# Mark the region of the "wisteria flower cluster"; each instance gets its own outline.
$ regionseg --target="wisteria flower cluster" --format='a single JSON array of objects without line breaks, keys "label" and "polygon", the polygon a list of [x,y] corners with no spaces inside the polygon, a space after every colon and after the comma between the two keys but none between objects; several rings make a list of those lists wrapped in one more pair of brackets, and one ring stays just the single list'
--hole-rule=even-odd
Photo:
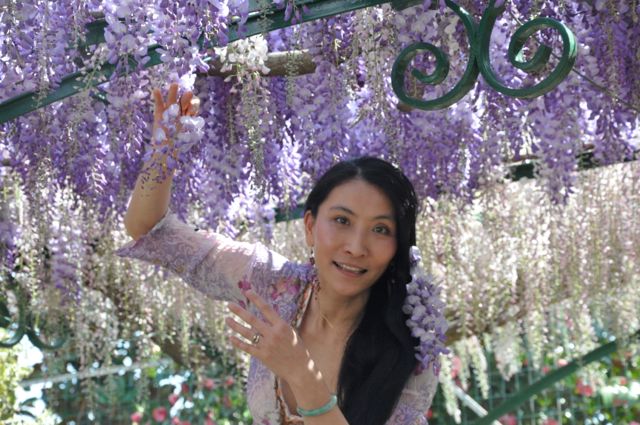
[{"label": "wisteria flower cluster", "polygon": [[407,297],[402,311],[410,317],[406,323],[411,330],[412,335],[420,340],[420,345],[416,349],[416,357],[419,361],[421,366],[420,370],[432,367],[435,374],[439,374],[439,358],[441,354],[448,354],[449,350],[445,346],[446,338],[445,334],[448,326],[444,316],[445,305],[439,297],[441,291],[424,272],[420,264],[422,260],[418,247],[412,246],[410,250],[411,272],[412,280],[407,286]]},{"label": "wisteria flower cluster", "polygon": [[[426,99],[439,96],[454,86],[466,66],[471,49],[459,18],[442,4],[413,6],[400,11],[385,5],[285,28],[226,47],[232,25],[241,31],[249,16],[249,0],[146,2],[138,0],[96,1],[64,0],[27,3],[10,0],[0,5],[0,102],[33,89],[41,96],[56,88],[65,75],[80,70],[94,77],[102,60],[117,66],[114,75],[98,87],[0,126],[3,142],[10,155],[11,166],[23,176],[23,184],[31,190],[34,180],[54,178],[105,213],[124,210],[127,188],[131,189],[152,144],[149,91],[168,82],[181,82],[183,90],[194,90],[204,103],[217,107],[203,109],[203,141],[190,146],[188,162],[179,165],[173,209],[184,217],[191,202],[206,204],[208,225],[215,228],[226,218],[229,201],[247,192],[254,203],[272,202],[282,207],[302,202],[312,180],[337,160],[364,154],[381,156],[398,162],[412,179],[421,196],[438,197],[442,192],[471,200],[477,188],[506,174],[505,162],[536,157],[538,174],[546,181],[547,192],[555,202],[566,202],[581,151],[592,150],[599,163],[611,163],[630,158],[638,147],[639,77],[633,72],[639,61],[631,40],[638,34],[638,9],[621,2],[596,3],[511,1],[493,31],[492,66],[508,86],[519,87],[533,80],[513,67],[500,52],[504,52],[514,30],[527,20],[543,15],[565,22],[578,36],[580,50],[575,73],[553,92],[536,100],[513,99],[499,94],[481,80],[464,99],[443,112],[411,111],[399,104],[390,87],[390,69],[400,49],[418,40],[437,44],[450,59],[450,75],[440,86],[432,87],[410,80],[411,92]],[[296,58],[284,67],[287,75],[266,73],[269,53],[307,51],[315,65],[315,73],[298,75]],[[89,24],[105,23],[103,44],[89,44],[83,41]],[[487,5],[485,1],[469,0],[462,4],[477,20]],[[225,86],[218,74],[234,68],[238,73],[231,86]],[[433,64],[428,55],[415,57],[414,64],[427,72]],[[163,64],[144,70],[154,46]],[[291,1],[274,2],[275,8],[291,9],[291,20],[299,8]],[[240,178],[238,184],[206,178],[202,175],[227,175]],[[44,175],[49,158],[56,160],[54,176]],[[556,47],[553,33],[542,32],[539,37]],[[211,69],[212,60],[219,55],[224,69]],[[255,191],[245,191],[245,186],[258,187]],[[238,92],[223,95],[224,89]]]},{"label": "wisteria flower cluster", "polygon": [[[166,172],[171,172],[180,166],[187,163],[189,159],[189,153],[203,137],[204,133],[204,119],[200,117],[185,116],[181,115],[177,104],[173,104],[165,110],[159,125],[154,131],[152,138],[153,149],[148,150],[145,154],[144,159],[145,163],[148,163],[158,171],[158,174],[162,179]],[[166,171],[161,162],[156,160],[156,152],[166,157]]]},{"label": "wisteria flower cluster", "polygon": [[239,40],[231,45],[224,47],[218,53],[224,63],[220,72],[227,72],[232,70],[234,66],[241,66],[248,72],[259,72],[264,74],[268,74],[270,70],[265,64],[268,54],[268,43],[261,35]]}]

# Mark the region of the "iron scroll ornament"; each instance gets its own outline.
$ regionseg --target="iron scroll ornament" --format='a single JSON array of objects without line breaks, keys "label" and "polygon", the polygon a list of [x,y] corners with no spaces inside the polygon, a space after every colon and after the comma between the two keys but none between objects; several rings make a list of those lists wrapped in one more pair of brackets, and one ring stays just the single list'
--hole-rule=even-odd
[{"label": "iron scroll ornament", "polygon": [[530,87],[516,89],[510,88],[503,84],[491,66],[489,50],[492,31],[497,19],[506,9],[504,0],[492,0],[484,11],[479,26],[470,14],[452,0],[445,0],[445,4],[460,18],[464,25],[470,47],[468,63],[464,73],[456,85],[449,91],[440,97],[429,100],[414,97],[406,91],[406,76],[408,67],[415,56],[421,51],[430,51],[436,57],[436,68],[431,74],[426,75],[416,68],[411,69],[411,75],[420,82],[426,85],[438,85],[447,77],[449,70],[449,63],[444,52],[433,44],[421,42],[410,45],[401,51],[393,66],[391,78],[393,90],[401,102],[411,107],[424,110],[435,110],[447,108],[461,99],[473,88],[479,74],[483,76],[486,82],[495,90],[503,94],[513,97],[530,99],[543,95],[558,86],[567,76],[574,66],[577,55],[577,39],[572,31],[565,25],[553,19],[543,17],[534,19],[521,26],[513,35],[508,50],[509,60],[513,66],[528,73],[537,73],[548,64],[552,51],[549,46],[541,44],[531,59],[524,59],[524,47],[528,39],[543,29],[550,28],[558,31],[562,39],[562,54],[554,70],[545,79]]},{"label": "iron scroll ornament", "polygon": [[58,329],[57,335],[50,341],[45,338],[39,323],[43,318],[28,311],[26,296],[21,288],[15,285],[8,288],[15,294],[17,301],[17,314],[13,315],[8,306],[8,299],[0,295],[0,328],[6,329],[9,335],[4,339],[0,339],[0,348],[11,348],[20,342],[25,334],[33,345],[42,350],[57,350],[66,342],[68,331],[66,324],[61,324]]}]

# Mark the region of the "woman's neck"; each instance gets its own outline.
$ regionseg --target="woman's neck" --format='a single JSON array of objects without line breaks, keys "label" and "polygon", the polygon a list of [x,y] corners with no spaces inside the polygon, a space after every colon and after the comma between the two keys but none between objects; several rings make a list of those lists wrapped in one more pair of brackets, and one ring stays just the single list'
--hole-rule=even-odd
[{"label": "woman's neck", "polygon": [[346,337],[350,336],[357,326],[363,314],[369,295],[368,291],[357,296],[348,298],[336,296],[320,286],[314,288],[313,298],[311,304],[311,325],[314,332],[330,333]]}]

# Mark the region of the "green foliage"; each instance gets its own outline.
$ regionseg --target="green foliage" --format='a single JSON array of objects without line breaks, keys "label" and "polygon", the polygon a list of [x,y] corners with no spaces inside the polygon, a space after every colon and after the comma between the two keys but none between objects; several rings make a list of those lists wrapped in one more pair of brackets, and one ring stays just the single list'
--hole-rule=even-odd
[{"label": "green foliage", "polygon": [[[18,408],[15,394],[15,390],[18,385],[20,380],[24,378],[28,373],[28,368],[21,367],[18,361],[21,349],[18,346],[13,348],[0,348],[0,421],[5,421],[11,419],[18,412]],[[0,327],[0,340],[6,338],[6,331]]]},{"label": "green foliage", "polygon": [[[628,425],[640,422],[640,351],[635,347],[626,347],[599,362],[593,364],[533,397],[524,405],[502,418],[500,423],[523,425],[594,425],[601,424]],[[490,398],[484,399],[478,386],[473,380],[469,381],[470,385],[465,391],[488,411],[498,406],[514,394],[537,380],[553,369],[564,365],[569,359],[547,355],[540,370],[533,368],[530,364],[530,358],[523,354],[520,359],[523,368],[507,381],[503,380],[496,368],[495,358],[487,352],[490,383]],[[445,401],[440,386],[428,415],[436,423],[455,423],[446,411],[444,405]],[[480,417],[468,408],[462,407],[461,424],[472,424]],[[462,385],[458,371],[454,371],[455,381],[458,385]]]},{"label": "green foliage", "polygon": [[[89,423],[131,424],[131,422],[161,424],[200,424],[215,423],[219,425],[236,425],[249,424],[251,420],[244,394],[243,367],[219,353],[209,365],[196,371],[190,370],[173,363],[166,358],[146,359],[151,362],[163,360],[162,365],[103,376],[63,382],[45,390],[43,398],[48,407],[61,417],[64,423],[82,424]],[[123,341],[119,346],[118,355],[112,357],[112,366],[122,366],[128,364],[131,358],[135,358],[136,350],[135,344]],[[77,359],[68,359],[65,370],[77,368]]]},{"label": "green foliage", "polygon": [[[182,424],[200,424],[215,423],[219,425],[236,425],[249,424],[251,420],[244,394],[243,384],[220,365],[212,364],[205,373],[198,374],[191,372],[186,372],[181,375],[185,380],[182,384],[176,387],[172,385],[166,385],[162,387],[170,390],[168,395],[164,398],[160,397],[144,405],[140,405],[137,410],[141,415],[139,422],[150,420],[155,423],[170,424],[178,421]],[[157,419],[166,414],[166,418],[163,422]]]}]

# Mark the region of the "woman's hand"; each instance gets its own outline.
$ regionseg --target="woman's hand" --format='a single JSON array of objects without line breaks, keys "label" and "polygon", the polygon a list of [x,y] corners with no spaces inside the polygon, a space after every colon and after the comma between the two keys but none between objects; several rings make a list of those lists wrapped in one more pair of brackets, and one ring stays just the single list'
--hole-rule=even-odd
[{"label": "woman's hand", "polygon": [[247,297],[257,308],[265,318],[265,322],[237,304],[229,303],[229,310],[251,326],[247,327],[230,317],[226,319],[227,326],[250,342],[246,342],[235,336],[230,337],[234,347],[240,349],[257,358],[275,374],[286,381],[298,377],[305,372],[318,373],[313,371],[309,366],[311,358],[309,353],[296,331],[278,315],[276,311],[256,293],[251,290],[244,292]]},{"label": "woman's hand", "polygon": [[[179,110],[178,117],[176,121],[176,128],[178,133],[180,130],[179,116],[197,116],[200,103],[198,98],[194,96],[191,91],[185,92],[178,100],[178,84],[174,83],[170,85],[166,100],[163,98],[161,90],[157,88],[153,90],[154,106],[154,112],[153,133],[155,137],[157,128],[162,128],[165,134],[169,134],[167,130],[162,124],[164,114],[171,106],[175,104]],[[173,141],[169,140],[168,143],[171,145]]]},{"label": "woman's hand", "polygon": [[[229,303],[229,309],[251,326],[247,327],[230,318],[226,319],[228,326],[247,340],[254,342],[248,343],[235,336],[231,337],[232,344],[236,347],[257,358],[276,375],[287,382],[296,400],[297,406],[306,409],[314,409],[324,405],[331,396],[330,391],[323,379],[322,374],[310,355],[296,331],[278,315],[272,307],[253,291],[249,290],[243,293],[253,303],[262,314],[265,320],[261,320],[237,304]],[[305,423],[314,424],[349,425],[339,408],[332,408],[326,413],[317,416],[305,418]]]}]

